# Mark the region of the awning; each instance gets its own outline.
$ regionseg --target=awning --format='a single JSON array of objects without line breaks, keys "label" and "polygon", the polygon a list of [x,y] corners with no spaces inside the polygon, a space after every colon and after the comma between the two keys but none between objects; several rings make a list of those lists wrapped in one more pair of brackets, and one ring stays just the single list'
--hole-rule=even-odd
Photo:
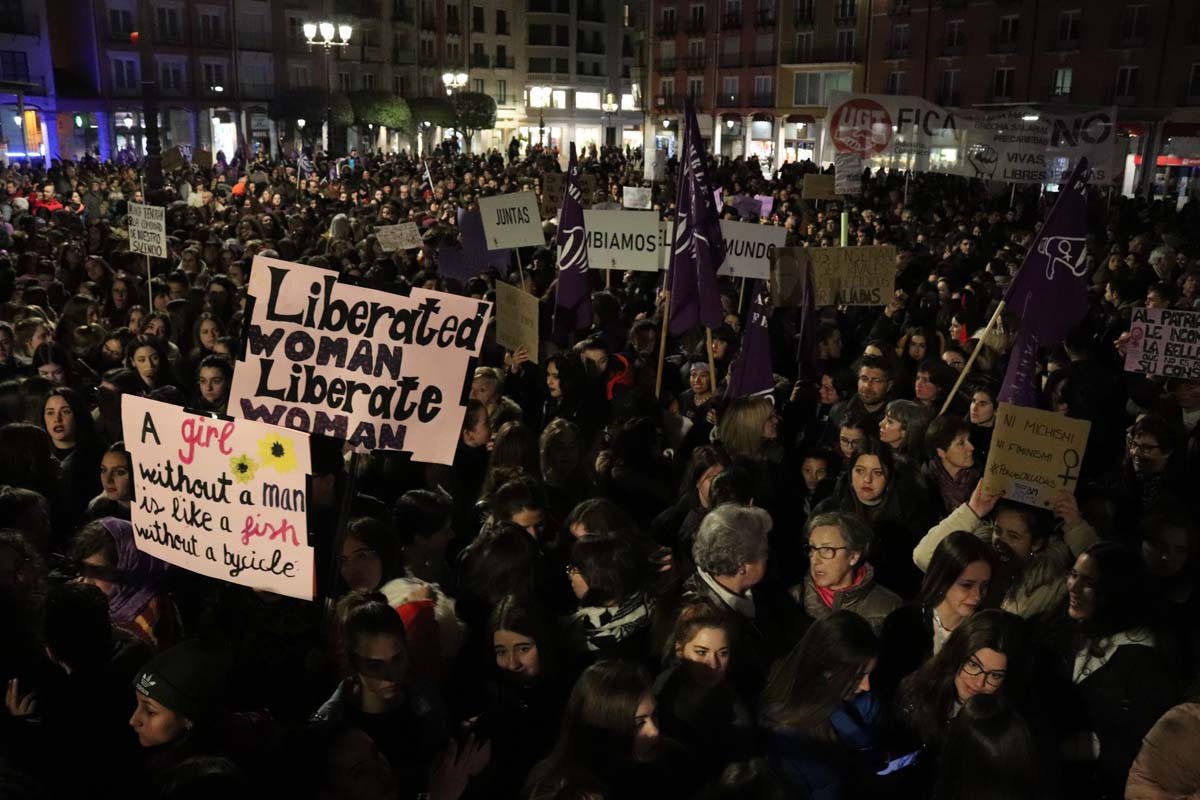
[{"label": "awning", "polygon": [[720,116],[722,120],[726,120],[739,121],[742,119],[742,115],[739,112],[721,112]]},{"label": "awning", "polygon": [[790,114],[785,119],[786,123],[799,124],[814,124],[816,120],[812,115],[806,114]]},{"label": "awning", "polygon": [[751,116],[752,120],[757,121],[764,121],[771,122],[775,119],[772,114],[765,112],[754,112]]}]

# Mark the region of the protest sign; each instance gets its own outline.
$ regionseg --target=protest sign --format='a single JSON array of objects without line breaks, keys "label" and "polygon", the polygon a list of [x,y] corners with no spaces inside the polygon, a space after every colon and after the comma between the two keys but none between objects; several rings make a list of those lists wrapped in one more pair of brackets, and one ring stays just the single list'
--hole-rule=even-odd
[{"label": "protest sign", "polygon": [[809,173],[803,176],[802,199],[807,200],[836,200],[840,199],[835,187],[835,175],[830,175]]},{"label": "protest sign", "polygon": [[1090,429],[1090,422],[1047,411],[1004,403],[1000,403],[995,416],[995,423],[983,479],[984,488],[990,491],[1004,491],[1006,499],[1049,509],[1062,491],[1073,493],[1078,481],[1083,457]]},{"label": "protest sign", "polygon": [[163,151],[161,155],[161,167],[164,171],[169,172],[184,167],[186,162],[180,146],[176,145]]},{"label": "protest sign", "polygon": [[246,343],[234,371],[228,412],[245,418],[345,440],[356,447],[410,452],[414,461],[451,464],[465,411],[464,384],[469,382],[468,369],[479,354],[492,305],[485,301],[413,287],[407,297],[339,282],[336,272],[256,255],[247,291],[252,305]]},{"label": "protest sign", "polygon": [[593,210],[584,211],[584,218],[589,268],[644,271],[657,271],[659,267],[659,234],[658,215],[651,211]]},{"label": "protest sign", "polygon": [[481,213],[478,209],[470,211],[460,208],[457,213],[458,226],[461,232],[463,252],[467,262],[474,270],[474,274],[485,272],[491,267],[505,275],[512,262],[512,253],[508,250],[488,250]]},{"label": "protest sign", "polygon": [[194,152],[193,163],[197,166],[203,169],[211,169],[213,165],[213,156],[210,150],[203,149],[198,149]]},{"label": "protest sign", "polygon": [[[581,197],[580,204],[582,208],[586,209],[591,208],[596,200],[596,194],[598,186],[598,182],[596,176],[591,174],[582,174],[580,177],[580,183]],[[602,197],[601,202],[604,202]]]},{"label": "protest sign", "polygon": [[424,243],[416,223],[411,221],[393,225],[375,228],[376,237],[380,245],[385,252],[392,252],[422,248]]},{"label": "protest sign", "polygon": [[134,466],[134,501],[129,505],[137,549],[161,560],[209,577],[300,599],[312,599],[314,583],[314,551],[308,544],[306,482],[311,472],[309,438],[303,433],[247,420],[222,420],[184,411],[179,407],[127,393],[121,396],[125,443]]},{"label": "protest sign", "polygon": [[542,192],[540,208],[542,217],[553,217],[563,203],[567,177],[566,173],[547,173],[542,176]]},{"label": "protest sign", "polygon": [[774,202],[774,197],[769,195],[755,195],[754,199],[760,203],[760,216],[763,218],[769,218],[772,214]]},{"label": "protest sign", "polygon": [[536,196],[531,192],[516,192],[479,198],[479,207],[483,222],[486,243],[489,250],[545,245],[545,236],[541,226],[541,219]]},{"label": "protest sign", "polygon": [[780,226],[725,220],[720,220],[720,227],[726,246],[725,259],[717,275],[767,280],[769,274],[770,256],[774,249],[783,247],[786,241],[787,230]]},{"label": "protest sign", "polygon": [[652,190],[648,188],[630,186],[626,186],[622,188],[623,204],[625,208],[634,209],[650,209],[652,206]]},{"label": "protest sign", "polygon": [[816,306],[873,306],[886,305],[893,298],[895,273],[895,247],[888,246],[805,248],[813,265]]},{"label": "protest sign", "polygon": [[749,217],[757,220],[761,215],[762,208],[761,203],[756,197],[744,196],[736,199],[733,205],[740,217]]},{"label": "protest sign", "polygon": [[165,214],[165,208],[134,202],[128,203],[130,219],[129,226],[129,248],[131,252],[164,259],[167,255],[167,244]]},{"label": "protest sign", "polygon": [[845,153],[839,152],[834,156],[835,177],[835,193],[839,195],[849,195],[856,196],[861,194],[862,187],[863,160],[857,153],[851,152]]},{"label": "protest sign", "polygon": [[1200,380],[1200,312],[1183,310],[1151,309],[1138,307],[1133,309],[1125,362],[1125,371],[1191,380]]},{"label": "protest sign", "polygon": [[507,350],[514,352],[523,347],[528,351],[530,362],[536,365],[539,361],[539,304],[537,298],[521,289],[499,280],[496,284],[496,342]]}]

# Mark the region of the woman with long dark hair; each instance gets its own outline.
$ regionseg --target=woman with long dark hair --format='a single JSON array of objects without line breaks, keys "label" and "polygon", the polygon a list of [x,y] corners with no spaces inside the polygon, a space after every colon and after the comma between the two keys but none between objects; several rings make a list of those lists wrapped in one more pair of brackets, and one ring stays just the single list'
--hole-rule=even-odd
[{"label": "woman with long dark hair", "polygon": [[566,573],[580,608],[571,618],[573,638],[580,654],[599,659],[618,657],[645,663],[649,660],[651,625],[655,600],[647,592],[649,566],[644,554],[632,541],[618,533],[585,534],[574,543]]},{"label": "woman with long dark hair", "polygon": [[704,445],[694,449],[680,484],[678,501],[658,515],[651,524],[650,531],[656,541],[673,548],[673,562],[679,574],[690,574],[694,565],[691,556],[692,545],[702,519],[712,507],[709,491],[714,479],[731,465],[732,461],[723,449],[710,445]]},{"label": "woman with long dark hair", "polygon": [[820,800],[858,796],[856,783],[878,771],[883,764],[878,748],[882,708],[871,690],[871,676],[879,654],[879,643],[866,620],[850,611],[838,611],[814,624],[790,653],[773,667],[760,704],[759,723],[763,730],[769,758],[798,794]]},{"label": "woman with long dark hair", "polygon": [[62,465],[62,500],[66,502],[71,519],[79,521],[89,501],[100,491],[99,468],[105,446],[96,432],[88,404],[80,394],[68,387],[58,387],[49,392],[44,400],[42,422],[53,443],[55,455]]},{"label": "woman with long dark hair", "polygon": [[1053,795],[1045,777],[1037,768],[1039,759],[1032,731],[1020,713],[997,695],[975,695],[968,700],[952,723],[933,800],[1049,800]]}]

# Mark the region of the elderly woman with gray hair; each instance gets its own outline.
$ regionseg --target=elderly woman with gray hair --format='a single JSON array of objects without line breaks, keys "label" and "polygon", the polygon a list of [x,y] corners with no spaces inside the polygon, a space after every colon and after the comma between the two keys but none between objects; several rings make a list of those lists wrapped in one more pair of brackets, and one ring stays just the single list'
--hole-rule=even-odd
[{"label": "elderly woman with gray hair", "polygon": [[865,619],[878,636],[887,616],[902,604],[901,598],[875,581],[874,567],[865,559],[874,538],[871,528],[857,516],[842,512],[828,512],[814,515],[807,523],[804,534],[806,542],[805,549],[809,558],[809,569],[802,583],[792,586],[789,592],[811,618],[821,620],[839,610],[850,611]]},{"label": "elderly woman with gray hair", "polygon": [[771,516],[763,509],[732,503],[726,503],[716,507],[705,516],[696,535],[692,550],[696,570],[683,583],[684,602],[706,601],[727,616],[738,656],[731,667],[731,679],[744,697],[757,697],[772,662],[785,654],[803,631],[802,618],[786,595],[763,582],[767,574],[768,536],[772,526]]}]

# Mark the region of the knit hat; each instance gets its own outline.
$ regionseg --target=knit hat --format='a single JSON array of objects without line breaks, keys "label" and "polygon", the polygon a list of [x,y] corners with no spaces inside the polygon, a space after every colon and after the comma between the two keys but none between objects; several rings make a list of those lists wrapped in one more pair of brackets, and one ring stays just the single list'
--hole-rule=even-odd
[{"label": "knit hat", "polygon": [[138,674],[133,686],[139,693],[159,703],[179,715],[194,720],[202,719],[213,714],[223,694],[225,663],[217,655],[204,649],[197,640],[189,640],[164,651],[151,660]]}]

